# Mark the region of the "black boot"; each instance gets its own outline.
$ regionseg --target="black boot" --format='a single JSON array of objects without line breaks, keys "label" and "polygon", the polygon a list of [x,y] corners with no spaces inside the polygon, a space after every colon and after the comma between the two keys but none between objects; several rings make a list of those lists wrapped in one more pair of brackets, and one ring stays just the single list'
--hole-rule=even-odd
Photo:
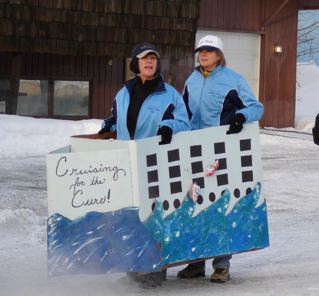
[{"label": "black boot", "polygon": [[230,279],[230,277],[229,268],[216,268],[211,276],[211,281],[217,283],[225,283],[229,281]]},{"label": "black boot", "polygon": [[163,275],[162,271],[158,272],[144,273],[139,273],[135,276],[134,280],[140,284],[138,285],[142,288],[153,288],[157,287],[162,286],[163,276]]},{"label": "black boot", "polygon": [[165,270],[162,270],[162,281],[166,281],[167,277],[167,269],[163,269]]},{"label": "black boot", "polygon": [[182,270],[178,272],[177,277],[181,279],[187,279],[201,277],[205,277],[205,261],[199,261],[201,262],[190,263],[187,267]]}]

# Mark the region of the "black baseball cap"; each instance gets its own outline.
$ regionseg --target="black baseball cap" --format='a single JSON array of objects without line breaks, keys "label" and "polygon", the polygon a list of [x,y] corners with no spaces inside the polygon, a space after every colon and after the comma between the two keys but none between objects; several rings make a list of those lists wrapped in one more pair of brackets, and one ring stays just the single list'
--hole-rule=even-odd
[{"label": "black baseball cap", "polygon": [[160,57],[159,53],[157,51],[156,47],[152,44],[145,42],[140,44],[139,44],[134,47],[132,51],[132,58],[136,57],[137,58],[142,58],[148,54],[150,53],[154,53],[157,57],[158,58]]}]

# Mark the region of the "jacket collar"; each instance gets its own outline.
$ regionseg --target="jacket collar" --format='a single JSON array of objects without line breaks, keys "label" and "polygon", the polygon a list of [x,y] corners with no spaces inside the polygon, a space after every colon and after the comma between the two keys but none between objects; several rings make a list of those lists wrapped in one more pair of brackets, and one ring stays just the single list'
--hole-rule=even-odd
[{"label": "jacket collar", "polygon": [[[132,91],[136,84],[137,83],[139,83],[140,78],[137,76],[125,82],[124,86],[126,87],[131,97],[132,94]],[[165,85],[165,83],[161,74],[159,74],[159,77],[158,82],[154,89],[155,90],[151,93],[158,92],[162,92],[166,90]],[[155,77],[154,79],[156,79]]]},{"label": "jacket collar", "polygon": [[[205,77],[207,77],[214,75],[219,72],[222,68],[222,66],[220,65],[216,67]],[[198,66],[194,68],[194,71],[196,71],[200,73],[204,78],[203,70],[202,70],[201,66]]]}]

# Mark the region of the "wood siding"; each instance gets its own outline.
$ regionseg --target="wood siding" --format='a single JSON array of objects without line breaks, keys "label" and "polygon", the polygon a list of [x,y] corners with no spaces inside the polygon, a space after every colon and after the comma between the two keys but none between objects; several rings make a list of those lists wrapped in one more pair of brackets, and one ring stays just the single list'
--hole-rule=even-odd
[{"label": "wood siding", "polygon": [[[7,53],[0,53],[0,62],[2,66],[0,69],[0,77],[3,79],[12,79],[12,68],[18,68],[19,70],[15,72],[13,78],[22,79],[34,79],[73,80],[89,80],[91,84],[91,104],[89,117],[94,118],[104,118],[109,113],[116,93],[123,84],[124,76],[124,59],[120,58],[116,58],[92,56],[67,56],[46,54],[26,53],[19,54]],[[17,56],[19,56],[20,63],[19,67],[13,65]]]},{"label": "wood siding", "polygon": [[309,9],[319,9],[319,1],[317,0],[298,0],[299,4],[299,9],[303,10],[304,8],[304,10]]},{"label": "wood siding", "polygon": [[146,41],[155,44],[161,55],[163,73],[166,80],[182,91],[186,76],[193,66],[193,48],[199,10],[199,0],[94,0],[0,0],[0,60],[6,65],[0,69],[0,77],[10,79],[12,87],[10,103],[12,107],[12,114],[16,111],[17,89],[17,82],[19,78],[30,79],[91,80],[90,109],[90,118],[104,118],[110,114],[110,109],[116,93],[124,83],[126,58],[130,57],[132,48],[138,43]]},{"label": "wood siding", "polygon": [[215,30],[229,31],[258,32],[260,29],[261,7],[262,4],[260,0],[212,0],[201,0],[200,7],[200,17],[198,21],[198,29],[208,29],[212,28]]},{"label": "wood siding", "polygon": [[[264,16],[262,25],[267,24],[262,28],[266,33],[262,36],[261,45],[262,50],[261,61],[260,86],[260,99],[263,103],[265,107],[265,112],[261,122],[263,126],[286,127],[294,126],[295,110],[296,76],[297,35],[298,13],[297,1],[287,1],[287,4],[280,10],[276,16],[272,17],[284,1],[266,0],[264,7]],[[274,53],[273,48],[275,44],[281,44],[283,47],[283,53],[279,55]]]},{"label": "wood siding", "polygon": [[191,57],[190,58],[176,59],[162,59],[161,62],[162,67],[162,71],[165,81],[173,85],[178,91],[182,93],[185,81],[188,76],[191,72],[194,66],[194,59],[195,58]]},{"label": "wood siding", "polygon": [[0,51],[13,52],[24,52],[26,48],[31,52],[67,55],[81,55],[122,57],[129,56],[132,47],[136,44],[147,40],[157,45],[162,54],[170,57],[181,58],[191,55],[195,36],[199,5],[199,0],[101,0],[97,1],[83,0],[21,0],[17,1],[3,0],[0,3]]}]

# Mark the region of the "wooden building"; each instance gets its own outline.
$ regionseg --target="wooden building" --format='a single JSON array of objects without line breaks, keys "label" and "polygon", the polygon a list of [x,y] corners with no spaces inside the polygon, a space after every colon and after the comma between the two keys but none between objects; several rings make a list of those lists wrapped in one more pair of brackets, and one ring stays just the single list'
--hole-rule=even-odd
[{"label": "wooden building", "polygon": [[[161,54],[164,77],[181,91],[185,80],[195,63],[193,51],[195,41],[204,34],[211,33],[221,36],[225,44],[227,62],[246,77],[245,70],[250,76],[254,91],[266,108],[261,122],[263,126],[283,127],[294,126],[295,105],[297,33],[298,11],[302,9],[319,9],[319,0],[139,0],[0,0],[0,112],[43,117],[76,119],[85,118],[105,118],[110,112],[110,108],[115,94],[130,73],[127,67],[132,47],[138,42],[147,41],[156,44]],[[275,53],[275,47],[280,51]]]},{"label": "wooden building", "polygon": [[[138,43],[146,41],[156,44],[161,55],[164,72],[168,81],[182,88],[184,76],[178,74],[185,73],[193,66],[193,50],[199,7],[199,0],[69,0],[0,0],[0,112],[5,113],[42,117],[75,119],[90,118],[104,118],[109,114],[114,97],[130,73],[127,67],[133,46]],[[173,72],[169,66],[175,65]]]}]

